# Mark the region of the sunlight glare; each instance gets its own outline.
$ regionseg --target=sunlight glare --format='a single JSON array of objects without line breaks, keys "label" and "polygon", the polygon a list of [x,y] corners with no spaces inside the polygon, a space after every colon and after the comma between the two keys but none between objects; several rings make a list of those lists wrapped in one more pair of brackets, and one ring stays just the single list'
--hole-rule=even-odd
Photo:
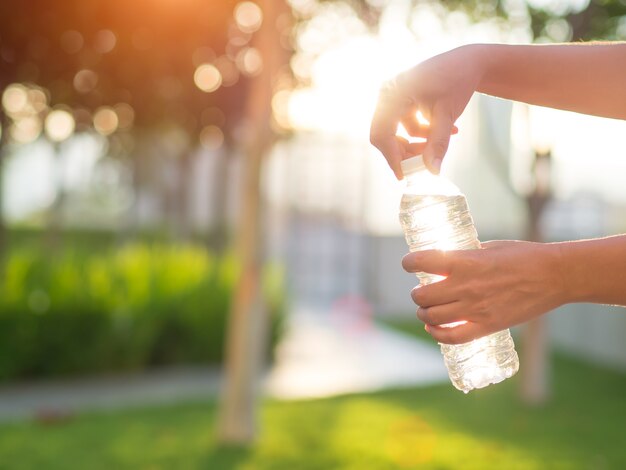
[{"label": "sunlight glare", "polygon": [[244,1],[236,5],[234,12],[235,20],[240,30],[245,33],[252,33],[258,30],[262,24],[263,16],[261,8],[253,2],[249,1]]},{"label": "sunlight glare", "polygon": [[95,130],[102,135],[106,136],[111,134],[117,130],[119,124],[119,120],[117,115],[113,108],[107,107],[101,107],[95,112],[93,121]]},{"label": "sunlight glare", "polygon": [[2,104],[7,114],[12,115],[20,113],[26,106],[28,102],[28,97],[27,88],[20,84],[12,84],[6,88],[2,96]]},{"label": "sunlight glare", "polygon": [[13,123],[10,128],[9,134],[14,141],[21,144],[27,144],[36,140],[40,135],[42,128],[41,120],[37,115],[33,116],[22,117]]},{"label": "sunlight glare", "polygon": [[60,142],[65,140],[71,136],[75,128],[75,122],[74,118],[70,112],[63,109],[58,109],[50,112],[45,119],[45,132],[49,139],[54,142]]},{"label": "sunlight glare", "polygon": [[194,82],[199,89],[207,93],[216,91],[222,85],[222,77],[220,71],[212,64],[205,63],[198,66],[194,74]]}]

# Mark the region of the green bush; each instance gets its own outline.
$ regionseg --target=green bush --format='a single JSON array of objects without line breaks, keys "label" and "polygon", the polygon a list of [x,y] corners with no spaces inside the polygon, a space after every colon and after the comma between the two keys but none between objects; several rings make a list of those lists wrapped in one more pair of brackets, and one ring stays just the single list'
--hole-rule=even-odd
[{"label": "green bush", "polygon": [[[173,363],[216,363],[222,360],[226,322],[232,290],[237,279],[236,264],[232,256],[215,257],[200,246],[135,245],[115,250],[108,248],[98,254],[65,250],[61,254],[47,255],[33,249],[21,249],[8,254],[5,260],[0,285],[0,380],[27,377],[44,377],[116,370],[128,370]],[[264,274],[264,288],[270,311],[272,344],[277,340],[280,319],[284,306],[281,271],[271,266]]]}]

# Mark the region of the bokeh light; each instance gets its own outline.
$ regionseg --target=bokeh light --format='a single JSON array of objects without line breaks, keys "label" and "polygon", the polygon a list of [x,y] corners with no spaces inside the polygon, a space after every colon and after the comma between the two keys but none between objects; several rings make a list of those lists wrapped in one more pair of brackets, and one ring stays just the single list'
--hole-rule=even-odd
[{"label": "bokeh light", "polygon": [[95,36],[94,43],[94,48],[98,53],[104,54],[110,52],[115,48],[117,41],[117,37],[110,29],[104,29],[97,32]]},{"label": "bokeh light", "polygon": [[250,1],[245,1],[240,3],[235,7],[234,14],[235,20],[241,32],[250,33],[257,31],[260,27],[262,23],[263,17],[262,11],[258,5]]},{"label": "bokeh light", "polygon": [[91,70],[87,69],[82,69],[74,75],[73,84],[74,88],[80,93],[84,94],[94,90],[97,85],[98,81],[98,77],[97,73]]},{"label": "bokeh light", "polygon": [[13,141],[20,144],[27,144],[36,140],[42,132],[42,123],[40,118],[35,115],[20,118],[11,125],[9,134]]},{"label": "bokeh light", "polygon": [[215,150],[222,146],[224,139],[224,135],[221,129],[217,126],[213,125],[210,125],[205,127],[201,130],[199,138],[202,146],[209,150]]},{"label": "bokeh light", "polygon": [[28,103],[28,91],[26,87],[20,84],[10,84],[5,90],[2,96],[2,105],[7,114],[11,115],[15,115],[24,110]]},{"label": "bokeh light", "polygon": [[237,66],[242,73],[248,76],[256,76],[261,72],[263,65],[263,60],[260,52],[256,48],[248,47],[239,52],[236,59]]},{"label": "bokeh light", "polygon": [[292,124],[289,118],[289,103],[291,94],[289,90],[280,90],[273,95],[272,102],[272,106],[273,116],[275,120],[279,127],[283,129],[287,129],[291,128]]},{"label": "bokeh light", "polygon": [[73,115],[68,111],[64,109],[57,109],[50,112],[45,119],[45,131],[48,138],[54,142],[60,142],[70,137],[74,131],[75,127],[75,121]]},{"label": "bokeh light", "polygon": [[119,119],[114,109],[107,107],[99,107],[94,116],[94,127],[97,132],[105,136],[109,135],[116,131],[118,127],[119,123]]},{"label": "bokeh light", "polygon": [[38,88],[32,88],[27,91],[28,100],[34,111],[38,113],[46,110],[48,106],[48,98],[46,94],[42,89]]},{"label": "bokeh light", "polygon": [[222,83],[222,75],[215,65],[205,63],[198,66],[194,74],[194,82],[199,89],[208,93],[215,91],[219,88]]},{"label": "bokeh light", "polygon": [[118,120],[118,127],[121,129],[126,129],[131,128],[134,122],[135,114],[133,107],[126,103],[119,103],[112,107],[117,116]]}]

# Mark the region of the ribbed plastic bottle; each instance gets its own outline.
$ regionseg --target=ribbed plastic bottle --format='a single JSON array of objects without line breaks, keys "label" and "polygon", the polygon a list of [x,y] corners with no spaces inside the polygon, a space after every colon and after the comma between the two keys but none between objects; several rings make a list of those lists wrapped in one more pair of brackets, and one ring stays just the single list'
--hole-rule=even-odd
[{"label": "ribbed plastic bottle", "polygon": [[[421,155],[402,161],[402,168],[406,183],[401,202],[399,217],[411,252],[428,249],[453,250],[481,248],[465,197],[455,185],[443,177],[434,175],[426,169]],[[494,383],[500,382],[514,375],[518,371],[519,361],[508,329],[459,345],[440,344],[441,349],[450,379],[456,388],[466,393],[474,389],[482,388]],[[442,276],[425,273],[417,273],[421,286],[442,280]]]}]

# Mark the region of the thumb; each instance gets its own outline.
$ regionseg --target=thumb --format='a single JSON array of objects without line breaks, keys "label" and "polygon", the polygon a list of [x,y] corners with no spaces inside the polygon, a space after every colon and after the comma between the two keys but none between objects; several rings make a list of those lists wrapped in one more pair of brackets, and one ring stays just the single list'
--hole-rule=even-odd
[{"label": "thumb", "polygon": [[452,252],[439,250],[423,250],[407,254],[402,260],[402,267],[408,272],[416,273],[419,272],[426,272],[432,274],[437,274],[446,276],[449,275],[452,268],[453,262]]},{"label": "thumb", "polygon": [[426,165],[433,174],[439,174],[442,161],[448,148],[450,136],[453,128],[453,120],[450,114],[443,105],[437,104],[434,109],[431,120],[431,127],[424,153],[424,160]]}]

